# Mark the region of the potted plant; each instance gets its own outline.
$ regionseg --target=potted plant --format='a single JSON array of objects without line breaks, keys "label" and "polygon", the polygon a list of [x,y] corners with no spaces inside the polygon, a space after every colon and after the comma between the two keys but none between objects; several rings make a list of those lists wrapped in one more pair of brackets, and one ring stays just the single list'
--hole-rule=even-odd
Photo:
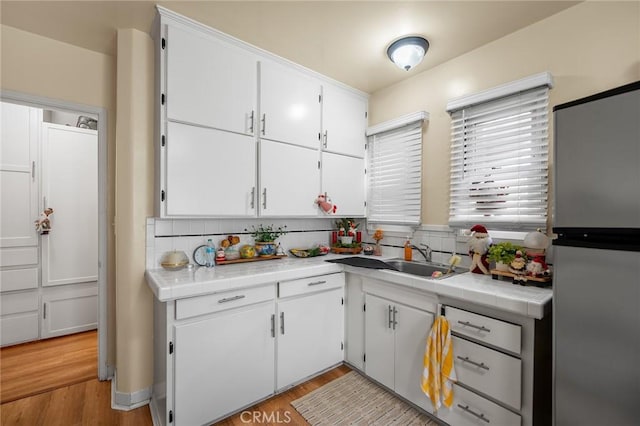
[{"label": "potted plant", "polygon": [[503,241],[489,246],[487,259],[496,262],[496,270],[509,271],[509,264],[515,259],[517,250],[524,252],[524,248],[520,246],[507,241]]},{"label": "potted plant", "polygon": [[286,234],[286,224],[284,227],[280,226],[276,228],[272,225],[266,225],[260,224],[256,227],[252,225],[251,230],[245,229],[253,238],[258,256],[273,256],[276,252],[276,247],[275,240],[282,235]]},{"label": "potted plant", "polygon": [[336,225],[338,229],[338,235],[340,239],[341,244],[345,245],[349,245],[353,243],[353,237],[356,236],[356,231],[359,225],[354,219],[350,218],[344,218],[336,221]]}]

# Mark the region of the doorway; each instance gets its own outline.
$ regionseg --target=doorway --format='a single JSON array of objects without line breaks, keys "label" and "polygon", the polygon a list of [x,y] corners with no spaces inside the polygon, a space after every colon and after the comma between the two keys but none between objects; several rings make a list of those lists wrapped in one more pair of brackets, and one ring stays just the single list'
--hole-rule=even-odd
[{"label": "doorway", "polygon": [[[91,297],[97,297],[97,362],[97,372],[99,380],[107,380],[112,374],[112,369],[107,363],[108,331],[108,299],[107,278],[108,274],[107,221],[107,118],[106,109],[13,92],[1,91],[0,98],[2,102],[26,106],[45,111],[52,111],[61,116],[85,117],[84,125],[78,127],[91,128],[89,124],[96,124],[97,144],[95,151],[97,158],[94,183],[96,188],[95,201],[96,206],[94,219],[96,238],[97,267],[93,276],[90,269],[84,268],[74,274],[55,276],[51,274],[51,268],[42,271],[42,284],[49,283],[70,283],[95,279],[98,287],[92,290],[89,285],[71,297],[66,294],[64,286],[57,286],[61,290],[47,293],[48,300],[43,294],[41,306],[43,310],[49,309],[49,313],[39,312],[45,317],[40,327],[40,337],[50,337],[69,332],[86,330],[88,326],[76,325],[75,329],[66,326],[64,313],[71,303],[85,310],[84,314],[87,318],[87,307],[91,302]],[[65,125],[43,123],[43,130],[54,140],[61,134],[68,133]],[[63,148],[74,150],[79,148],[83,136],[83,129],[72,133],[76,140]],[[51,320],[54,307],[61,315],[54,317],[60,321],[46,323],[48,313]],[[67,250],[64,238],[58,238],[57,243],[61,252]],[[52,244],[54,240],[46,241],[42,236],[43,256],[48,245]],[[44,208],[48,200],[40,198],[36,206]],[[74,230],[73,225],[60,223],[61,229]],[[59,179],[62,169],[48,171],[54,173]],[[85,172],[91,173],[91,167],[85,168]],[[79,188],[74,188],[75,194],[81,196],[77,192]],[[91,123],[92,118],[96,119],[98,123]],[[78,304],[84,298],[87,302]],[[92,132],[84,131],[86,135]],[[40,170],[41,174],[47,170]],[[76,284],[81,287],[85,284]],[[86,191],[87,187],[80,190]],[[50,221],[55,224],[55,220]]]}]

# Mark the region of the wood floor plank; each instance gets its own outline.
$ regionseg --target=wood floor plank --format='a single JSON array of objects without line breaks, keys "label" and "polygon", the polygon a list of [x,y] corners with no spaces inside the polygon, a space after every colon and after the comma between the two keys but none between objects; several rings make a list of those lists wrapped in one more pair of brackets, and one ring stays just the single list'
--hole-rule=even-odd
[{"label": "wood floor plank", "polygon": [[97,377],[97,331],[94,330],[75,334],[7,347],[0,349],[0,402],[4,403],[61,387],[86,381]]}]

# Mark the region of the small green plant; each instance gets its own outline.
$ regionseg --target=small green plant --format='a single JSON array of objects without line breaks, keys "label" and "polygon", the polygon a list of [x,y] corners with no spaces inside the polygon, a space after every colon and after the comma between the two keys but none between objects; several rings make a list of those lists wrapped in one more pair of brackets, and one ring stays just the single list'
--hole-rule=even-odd
[{"label": "small green plant", "polygon": [[525,249],[521,246],[506,241],[497,243],[489,247],[488,254],[488,258],[490,261],[499,262],[507,264],[511,263],[515,259],[516,253],[519,249],[524,255]]},{"label": "small green plant", "polygon": [[254,239],[255,242],[271,242],[275,241],[278,237],[287,233],[286,224],[284,227],[280,226],[274,229],[274,225],[266,225],[260,224],[256,227],[251,225],[251,230],[245,229],[245,231],[250,233]]}]

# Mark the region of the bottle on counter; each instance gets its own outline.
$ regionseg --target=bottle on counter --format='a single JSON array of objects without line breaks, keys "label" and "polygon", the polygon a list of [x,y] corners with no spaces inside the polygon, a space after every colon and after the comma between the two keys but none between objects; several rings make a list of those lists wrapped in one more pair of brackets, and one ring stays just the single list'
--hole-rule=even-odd
[{"label": "bottle on counter", "polygon": [[408,236],[404,246],[404,260],[407,261],[411,261],[412,259],[412,245],[409,237]]},{"label": "bottle on counter", "polygon": [[205,247],[205,252],[206,262],[205,266],[209,268],[214,267],[215,263],[215,248],[211,239],[208,239],[206,249]]}]

